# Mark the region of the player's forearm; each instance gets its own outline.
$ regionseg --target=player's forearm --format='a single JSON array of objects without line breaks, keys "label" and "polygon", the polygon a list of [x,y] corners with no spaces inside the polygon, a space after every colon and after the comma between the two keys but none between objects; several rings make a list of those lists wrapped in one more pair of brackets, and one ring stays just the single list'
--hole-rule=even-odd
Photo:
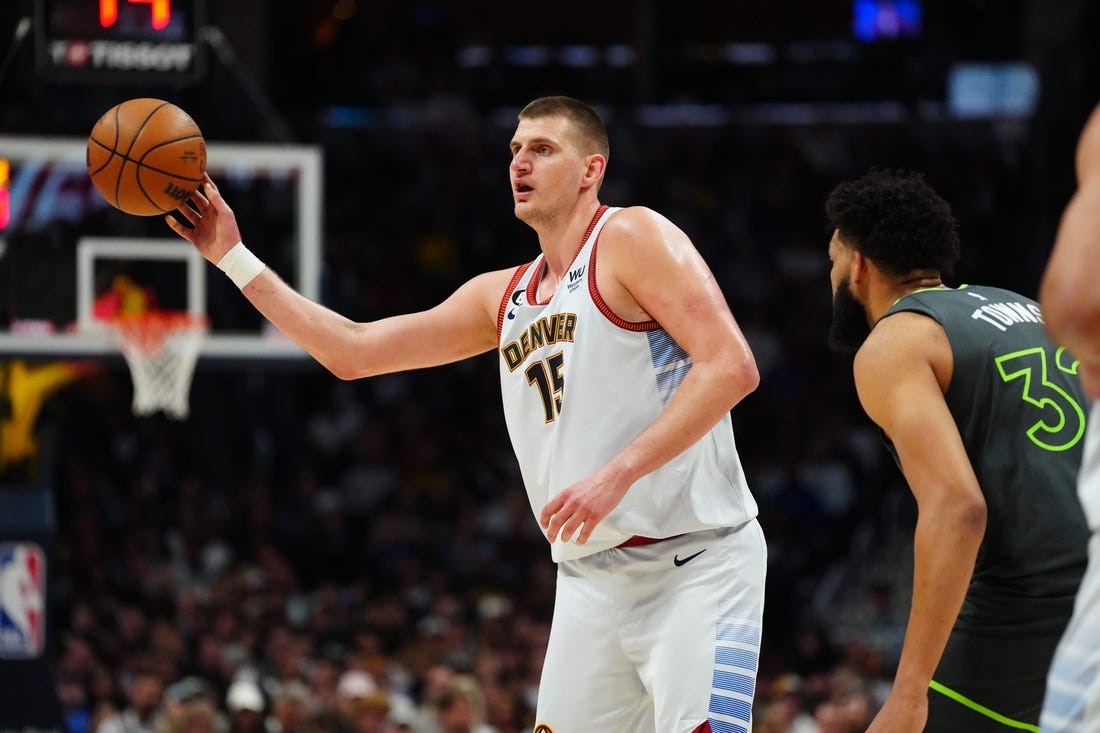
[{"label": "player's forearm", "polygon": [[1055,342],[1066,347],[1075,357],[1091,364],[1100,364],[1100,289],[1094,281],[1094,264],[1100,253],[1100,181],[1096,181],[1078,190],[1063,216],[1054,249],[1041,283],[1040,300],[1046,326]]},{"label": "player's forearm", "polygon": [[759,385],[759,374],[751,353],[739,350],[735,355],[711,361],[695,362],[660,417],[629,444],[608,464],[607,469],[624,480],[629,485],[668,462],[699,440],[738,403]]},{"label": "player's forearm", "polygon": [[986,510],[984,503],[973,502],[965,503],[945,498],[940,506],[932,509],[921,507],[915,534],[913,596],[909,621],[894,686],[899,691],[924,694],[940,660],[969,586],[979,547],[985,532]]},{"label": "player's forearm", "polygon": [[267,268],[242,288],[242,292],[258,311],[285,335],[300,346],[323,366],[343,380],[359,376],[354,360],[357,323],[301,295],[288,285],[271,268]]}]

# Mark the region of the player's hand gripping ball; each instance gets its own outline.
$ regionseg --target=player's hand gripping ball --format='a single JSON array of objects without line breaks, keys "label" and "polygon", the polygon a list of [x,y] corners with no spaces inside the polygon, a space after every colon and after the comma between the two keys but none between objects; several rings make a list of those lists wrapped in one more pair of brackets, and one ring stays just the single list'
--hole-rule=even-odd
[{"label": "player's hand gripping ball", "polygon": [[111,108],[96,122],[87,141],[86,160],[88,173],[97,191],[113,206],[126,213],[142,216],[162,215],[179,207],[198,189],[206,166],[206,147],[201,131],[193,119],[180,108],[166,101],[150,98],[138,98],[125,101]]}]

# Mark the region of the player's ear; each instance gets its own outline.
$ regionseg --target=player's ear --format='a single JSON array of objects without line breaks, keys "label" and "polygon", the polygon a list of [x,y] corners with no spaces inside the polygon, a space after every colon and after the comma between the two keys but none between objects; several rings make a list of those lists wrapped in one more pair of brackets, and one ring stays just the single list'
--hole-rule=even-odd
[{"label": "player's ear", "polygon": [[859,251],[854,249],[851,265],[850,279],[852,283],[860,283],[867,275],[872,263]]},{"label": "player's ear", "polygon": [[586,185],[594,185],[599,183],[603,176],[606,169],[607,158],[599,153],[590,155],[586,159],[586,167],[583,180]]}]

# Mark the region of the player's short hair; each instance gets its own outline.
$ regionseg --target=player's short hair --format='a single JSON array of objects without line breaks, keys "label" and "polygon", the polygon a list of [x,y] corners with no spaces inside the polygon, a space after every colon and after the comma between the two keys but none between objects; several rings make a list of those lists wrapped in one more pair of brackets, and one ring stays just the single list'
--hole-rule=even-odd
[{"label": "player's short hair", "polygon": [[898,276],[918,270],[932,269],[944,274],[950,274],[960,255],[960,246],[956,223],[949,204],[930,187],[919,173],[896,170],[872,169],[862,177],[839,184],[828,197],[825,208],[831,227],[837,231],[842,241],[869,259],[886,274]]},{"label": "player's short hair", "polygon": [[574,142],[585,155],[597,153],[609,158],[609,139],[603,120],[593,107],[579,100],[565,96],[549,96],[536,99],[527,104],[518,115],[519,120],[560,116],[569,119],[575,131]]}]

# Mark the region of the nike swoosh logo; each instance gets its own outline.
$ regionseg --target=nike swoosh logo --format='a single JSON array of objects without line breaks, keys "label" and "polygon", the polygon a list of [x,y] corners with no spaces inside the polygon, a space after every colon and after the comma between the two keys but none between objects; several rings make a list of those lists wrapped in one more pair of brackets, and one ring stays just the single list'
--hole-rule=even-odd
[{"label": "nike swoosh logo", "polygon": [[674,563],[677,567],[682,566],[689,562],[701,554],[706,551],[707,548],[706,548],[682,559],[679,558],[678,555],[674,556]]}]

